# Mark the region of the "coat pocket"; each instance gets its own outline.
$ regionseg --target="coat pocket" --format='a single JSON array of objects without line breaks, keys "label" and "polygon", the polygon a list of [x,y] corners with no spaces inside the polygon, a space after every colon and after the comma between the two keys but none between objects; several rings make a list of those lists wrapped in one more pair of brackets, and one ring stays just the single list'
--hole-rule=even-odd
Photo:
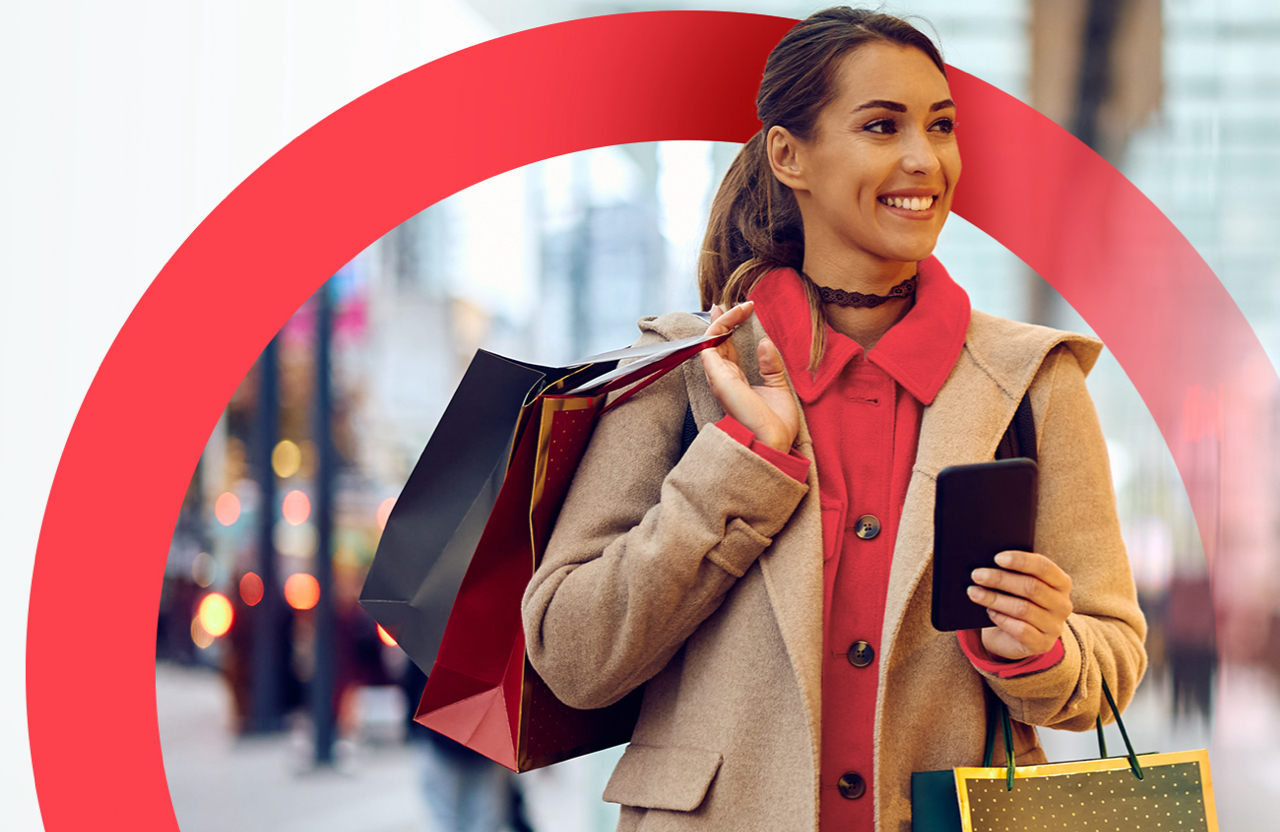
[{"label": "coat pocket", "polygon": [[693,811],[701,804],[722,763],[722,754],[701,749],[678,747],[660,747],[631,744],[627,748],[614,771],[603,794],[604,801],[642,808],[681,811]]}]

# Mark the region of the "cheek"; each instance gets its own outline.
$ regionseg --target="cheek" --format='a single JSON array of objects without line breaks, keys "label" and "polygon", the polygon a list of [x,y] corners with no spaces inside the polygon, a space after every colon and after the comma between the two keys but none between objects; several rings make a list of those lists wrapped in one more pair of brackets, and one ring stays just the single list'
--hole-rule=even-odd
[{"label": "cheek", "polygon": [[944,168],[950,184],[953,187],[960,177],[962,170],[962,165],[958,149],[954,147],[944,157]]}]

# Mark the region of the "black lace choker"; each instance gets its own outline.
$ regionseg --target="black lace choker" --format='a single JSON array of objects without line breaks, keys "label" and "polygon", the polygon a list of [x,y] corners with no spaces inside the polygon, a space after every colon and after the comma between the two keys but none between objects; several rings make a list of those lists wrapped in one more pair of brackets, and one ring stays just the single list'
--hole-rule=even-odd
[{"label": "black lace choker", "polygon": [[818,294],[823,303],[830,303],[845,307],[866,308],[874,308],[890,300],[911,297],[915,292],[918,274],[913,276],[892,287],[886,295],[868,294],[853,292],[817,285]]}]

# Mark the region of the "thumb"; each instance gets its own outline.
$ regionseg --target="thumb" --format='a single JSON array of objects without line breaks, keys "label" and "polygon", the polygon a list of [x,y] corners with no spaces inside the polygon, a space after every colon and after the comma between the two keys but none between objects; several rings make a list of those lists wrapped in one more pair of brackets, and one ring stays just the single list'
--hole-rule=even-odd
[{"label": "thumb", "polygon": [[770,339],[764,339],[758,343],[757,354],[757,360],[762,379],[765,386],[775,388],[788,389],[785,368],[779,352]]}]

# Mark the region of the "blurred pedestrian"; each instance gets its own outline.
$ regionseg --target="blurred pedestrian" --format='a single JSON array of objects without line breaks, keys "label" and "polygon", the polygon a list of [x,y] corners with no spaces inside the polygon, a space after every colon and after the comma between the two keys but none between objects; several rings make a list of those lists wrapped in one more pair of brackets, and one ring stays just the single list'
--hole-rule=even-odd
[{"label": "blurred pedestrian", "polygon": [[426,675],[411,662],[406,662],[401,681],[408,704],[406,718],[406,737],[417,751],[422,791],[432,832],[532,832],[524,816],[522,797],[513,772],[447,737],[418,724],[413,719],[426,682]]}]

